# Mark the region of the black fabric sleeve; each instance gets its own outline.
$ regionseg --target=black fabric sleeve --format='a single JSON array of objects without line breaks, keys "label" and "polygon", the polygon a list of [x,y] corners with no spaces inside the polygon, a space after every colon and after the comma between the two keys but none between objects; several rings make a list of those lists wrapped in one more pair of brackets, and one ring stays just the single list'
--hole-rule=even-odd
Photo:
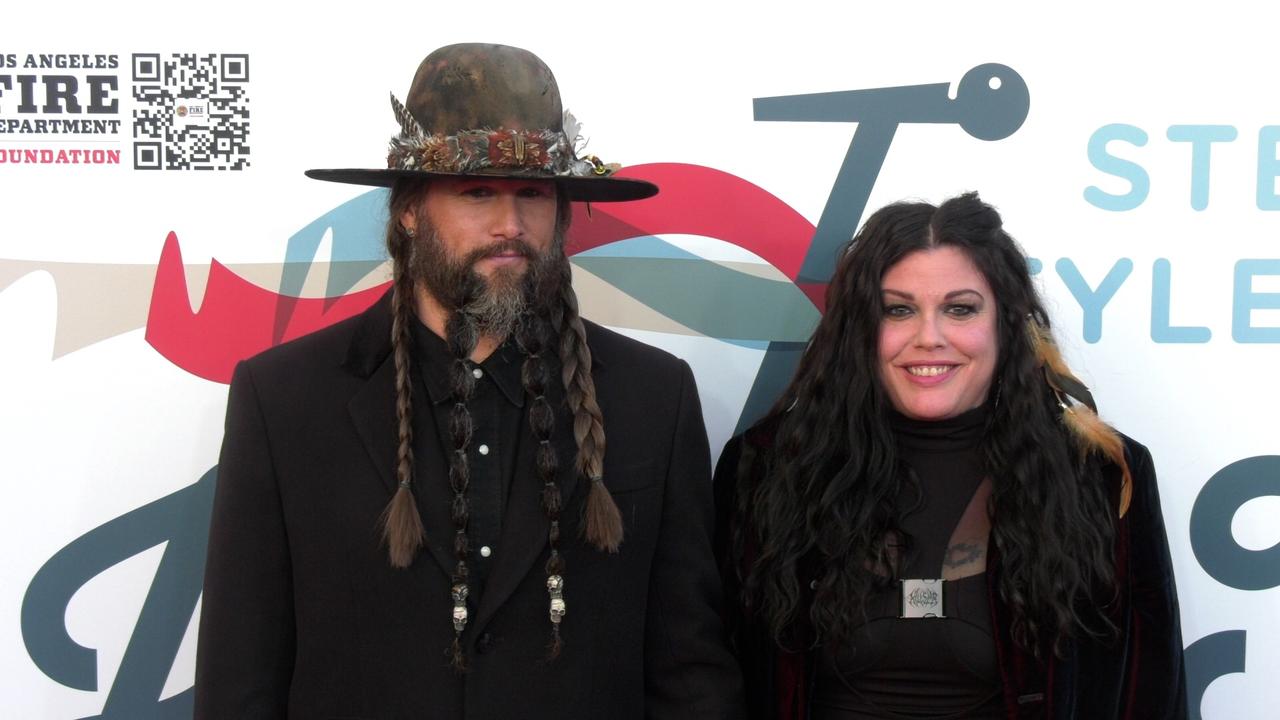
[{"label": "black fabric sleeve", "polygon": [[684,718],[702,720],[742,717],[741,682],[727,647],[720,615],[721,591],[712,552],[713,513],[708,444],[694,379],[688,365],[681,361],[679,405],[663,498],[661,526],[650,575],[645,641],[646,717],[656,719]]},{"label": "black fabric sleeve", "polygon": [[195,720],[221,720],[227,718],[285,718],[288,693],[293,670],[295,638],[289,545],[267,429],[249,364],[238,364],[231,384],[212,515],[199,632],[195,680]]},{"label": "black fabric sleeve", "polygon": [[713,475],[713,482],[716,510],[715,551],[725,597],[721,608],[730,647],[737,661],[737,667],[742,677],[748,718],[752,720],[765,720],[773,717],[772,712],[776,701],[773,695],[773,653],[762,629],[749,625],[741,601],[743,562],[734,552],[733,535],[738,522],[737,511],[738,476],[744,438],[740,435],[730,439],[721,454]]},{"label": "black fabric sleeve", "polygon": [[1130,442],[1128,459],[1134,484],[1129,523],[1131,603],[1136,633],[1131,631],[1126,693],[1129,717],[1142,717],[1181,719],[1188,717],[1182,639],[1175,579],[1168,546],[1153,463],[1149,451],[1140,444]]}]

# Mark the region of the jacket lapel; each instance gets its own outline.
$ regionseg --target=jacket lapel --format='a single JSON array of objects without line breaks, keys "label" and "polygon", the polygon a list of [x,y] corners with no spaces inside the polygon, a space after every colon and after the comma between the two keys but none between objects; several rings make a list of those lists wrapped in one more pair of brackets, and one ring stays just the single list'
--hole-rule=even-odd
[{"label": "jacket lapel", "polygon": [[[389,502],[397,487],[395,472],[398,434],[395,412],[395,368],[390,346],[390,291],[360,317],[344,365],[348,370],[366,381],[348,402],[348,410],[356,433],[365,447],[383,485]],[[450,576],[454,565],[453,556],[446,543],[452,539],[452,524],[449,512],[450,501],[442,458],[434,454],[424,458],[419,453],[415,458],[414,494],[426,529],[428,550],[445,574]],[[415,438],[435,437],[435,425],[421,392],[415,387],[414,401],[415,415],[413,423]]]}]

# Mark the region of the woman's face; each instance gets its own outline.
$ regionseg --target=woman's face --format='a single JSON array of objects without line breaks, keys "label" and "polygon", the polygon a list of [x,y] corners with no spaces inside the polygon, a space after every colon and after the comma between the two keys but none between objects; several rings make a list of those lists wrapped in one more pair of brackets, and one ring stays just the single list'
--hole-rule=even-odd
[{"label": "woman's face", "polygon": [[882,280],[883,315],[879,335],[879,362],[882,381],[895,409],[913,419],[938,420],[952,417],[983,404],[989,391],[998,357],[996,299],[985,278],[964,251],[949,245],[911,253],[889,268]]}]

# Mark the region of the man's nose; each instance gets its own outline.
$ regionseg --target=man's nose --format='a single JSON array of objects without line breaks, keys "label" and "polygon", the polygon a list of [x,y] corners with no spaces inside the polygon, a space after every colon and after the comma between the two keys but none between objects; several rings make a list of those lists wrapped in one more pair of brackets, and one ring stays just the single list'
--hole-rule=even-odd
[{"label": "man's nose", "polygon": [[524,233],[524,221],[517,197],[513,194],[504,193],[495,198],[493,205],[493,211],[491,231],[494,236],[501,237],[505,239],[519,239]]}]

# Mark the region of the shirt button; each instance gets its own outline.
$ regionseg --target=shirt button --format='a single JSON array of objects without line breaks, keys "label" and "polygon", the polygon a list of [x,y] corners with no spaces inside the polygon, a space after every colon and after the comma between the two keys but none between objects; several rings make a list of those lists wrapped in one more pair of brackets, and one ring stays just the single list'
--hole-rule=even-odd
[{"label": "shirt button", "polygon": [[492,552],[491,548],[487,545],[481,547],[479,552],[481,556],[487,558],[491,556]]},{"label": "shirt button", "polygon": [[481,444],[478,448],[478,452],[482,455],[488,455],[490,451],[487,444]]},{"label": "shirt button", "polygon": [[478,367],[473,369],[472,374],[474,378],[479,379],[483,377],[483,371]]}]

